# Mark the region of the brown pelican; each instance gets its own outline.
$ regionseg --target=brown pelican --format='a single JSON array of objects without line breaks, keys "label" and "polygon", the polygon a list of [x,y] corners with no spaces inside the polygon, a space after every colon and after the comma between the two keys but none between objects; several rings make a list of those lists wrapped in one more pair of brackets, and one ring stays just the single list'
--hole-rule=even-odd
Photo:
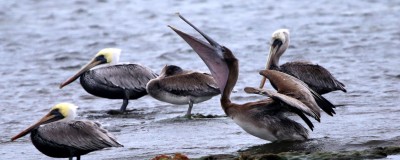
[{"label": "brown pelican", "polygon": [[42,153],[50,157],[59,158],[68,158],[71,160],[75,157],[79,160],[81,155],[84,155],[90,152],[110,147],[123,147],[115,138],[111,133],[101,127],[99,123],[85,120],[73,120],[76,116],[76,112],[77,106],[69,103],[61,103],[53,106],[48,114],[47,114],[37,122],[12,138],[11,142],[30,133],[31,140],[34,146]]},{"label": "brown pelican", "polygon": [[146,89],[146,85],[150,79],[156,78],[157,75],[150,69],[144,66],[137,64],[118,64],[121,50],[116,48],[107,48],[100,50],[90,62],[79,70],[76,74],[71,77],[64,82],[60,84],[60,88],[65,86],[74,81],[80,76],[80,82],[83,88],[90,94],[100,97],[114,99],[123,99],[123,103],[119,111],[117,110],[112,110],[108,113],[121,113],[125,112],[129,99],[137,99],[147,94]]},{"label": "brown pelican", "polygon": [[[299,115],[307,124],[313,130],[312,122],[303,114],[307,114],[319,121],[319,110],[314,108],[316,101],[325,101],[326,107],[332,107],[330,103],[326,100],[321,98],[317,98],[318,94],[312,92],[305,84],[293,77],[282,72],[265,70],[260,73],[269,78],[271,83],[277,87],[279,92],[261,90],[260,94],[266,94],[271,97],[263,100],[241,104],[232,103],[230,99],[231,92],[237,81],[239,72],[238,61],[231,51],[226,47],[219,44],[206,35],[185,19],[180,15],[178,16],[191,26],[205,38],[209,43],[204,42],[170,26],[176,33],[186,41],[203,60],[210,70],[218,85],[221,92],[221,97],[220,102],[223,109],[227,115],[233,119],[235,123],[241,127],[247,132],[259,138],[271,141],[292,140],[306,140],[308,137],[308,131],[300,124],[286,117],[284,113],[293,112]],[[247,88],[248,92],[256,93],[257,90],[253,88]],[[314,106],[309,106],[312,102]],[[315,98],[314,103],[311,99]]]},{"label": "brown pelican", "polygon": [[213,78],[210,74],[197,72],[193,71],[184,70],[178,66],[172,65],[166,65],[162,70],[159,77],[154,79],[150,80],[146,87],[148,94],[158,100],[174,104],[190,104],[185,117],[191,118],[191,111],[194,103],[199,103],[210,99],[214,96],[221,94],[216,83]]},{"label": "brown pelican", "polygon": [[[341,91],[346,92],[345,85],[337,80],[328,70],[323,67],[319,65],[313,64],[306,62],[289,62],[279,66],[279,59],[281,55],[285,52],[289,45],[289,30],[285,29],[279,29],[272,34],[272,38],[271,43],[269,56],[267,62],[266,69],[277,70],[286,73],[295,77],[301,80],[306,83],[309,87],[318,93],[323,94],[338,90],[343,90]],[[264,76],[260,85],[260,88],[263,88],[266,80]]]}]

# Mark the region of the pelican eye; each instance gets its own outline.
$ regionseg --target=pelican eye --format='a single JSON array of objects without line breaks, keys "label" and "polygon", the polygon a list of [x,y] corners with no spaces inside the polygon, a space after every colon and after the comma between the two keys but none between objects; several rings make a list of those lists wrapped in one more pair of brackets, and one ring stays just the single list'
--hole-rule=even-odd
[{"label": "pelican eye", "polygon": [[107,60],[104,55],[100,55],[95,58],[96,61],[100,61],[102,63],[107,63]]},{"label": "pelican eye", "polygon": [[65,117],[60,111],[58,108],[57,109],[51,110],[50,114],[55,116],[56,117],[60,117],[61,119]]},{"label": "pelican eye", "polygon": [[224,45],[221,49],[222,54],[223,53],[226,53],[227,51],[227,49]]}]

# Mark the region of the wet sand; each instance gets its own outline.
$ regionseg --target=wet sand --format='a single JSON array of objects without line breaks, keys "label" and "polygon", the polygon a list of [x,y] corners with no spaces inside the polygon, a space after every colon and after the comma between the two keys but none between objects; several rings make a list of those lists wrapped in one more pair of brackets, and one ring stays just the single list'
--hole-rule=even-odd
[{"label": "wet sand", "polygon": [[[400,1],[303,1],[299,2],[257,1],[244,2],[239,0],[219,2],[200,0],[180,1],[176,0],[165,2],[158,1],[134,2],[125,0],[69,1],[54,1],[22,0],[22,1],[0,1],[0,66],[0,88],[2,92],[0,98],[0,159],[52,159],[43,155],[32,145],[28,135],[14,142],[9,142],[11,137],[34,122],[48,111],[50,107],[60,102],[71,102],[79,106],[79,115],[81,119],[89,119],[101,122],[108,130],[112,132],[125,147],[106,149],[83,156],[84,159],[149,159],[160,154],[182,153],[192,158],[223,154],[232,157],[251,155],[256,156],[272,153],[276,155],[292,158],[296,155],[303,157],[327,152],[328,158],[338,153],[352,152],[362,156],[382,147],[392,160],[398,158],[396,149],[399,145],[400,109],[398,103],[400,92],[400,32],[399,27]],[[192,34],[199,35],[175,15],[176,11],[180,13],[220,43],[230,48],[240,61],[240,76],[231,99],[238,103],[258,100],[264,97],[245,94],[243,88],[247,86],[258,86],[260,78],[258,71],[264,67],[268,52],[268,45],[272,32],[279,28],[288,28],[291,32],[291,46],[281,58],[281,63],[297,60],[305,60],[322,65],[347,86],[348,93],[336,92],[324,96],[338,106],[334,118],[323,113],[321,123],[314,121],[315,129],[310,135],[312,140],[297,144],[273,144],[249,135],[228,118],[224,114],[219,104],[219,96],[193,107],[193,113],[218,115],[218,118],[200,118],[189,120],[177,118],[184,115],[187,109],[186,105],[178,106],[157,101],[148,96],[130,102],[128,109],[134,110],[127,115],[111,116],[105,114],[106,110],[119,108],[123,100],[112,100],[94,97],[83,90],[78,81],[60,90],[58,85],[74,73],[102,48],[111,47],[123,48],[120,61],[144,64],[157,72],[166,64],[179,65],[183,68],[204,71],[209,71],[201,60],[180,37],[166,26],[171,25]],[[386,154],[382,156],[368,158],[386,158]],[[295,149],[286,146],[297,146]]]}]

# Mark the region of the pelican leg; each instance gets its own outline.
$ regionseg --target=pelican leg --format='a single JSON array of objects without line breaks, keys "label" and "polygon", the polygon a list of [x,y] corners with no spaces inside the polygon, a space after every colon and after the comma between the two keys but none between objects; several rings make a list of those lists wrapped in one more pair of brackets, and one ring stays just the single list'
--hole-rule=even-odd
[{"label": "pelican leg", "polygon": [[127,99],[123,99],[123,103],[120,109],[120,112],[123,113],[126,111],[126,108],[129,102],[129,99],[125,98]]},{"label": "pelican leg", "polygon": [[69,160],[73,160],[73,157],[69,157]]},{"label": "pelican leg", "polygon": [[77,158],[77,160],[80,160],[80,155],[78,155]]},{"label": "pelican leg", "polygon": [[121,110],[109,110],[107,113],[111,115],[122,114],[125,112],[127,107],[129,103],[129,96],[130,98],[129,93],[129,91],[125,91],[125,98],[123,99],[123,103],[120,109]]},{"label": "pelican leg", "polygon": [[191,119],[191,114],[192,116],[191,112],[193,107],[193,101],[191,100],[189,100],[189,107],[185,116],[186,118]]}]

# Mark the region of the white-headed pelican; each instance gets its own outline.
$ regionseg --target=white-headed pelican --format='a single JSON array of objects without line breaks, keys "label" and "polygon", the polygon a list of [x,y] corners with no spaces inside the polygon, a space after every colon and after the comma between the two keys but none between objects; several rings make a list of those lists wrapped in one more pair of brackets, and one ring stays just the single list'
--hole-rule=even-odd
[{"label": "white-headed pelican", "polygon": [[[266,70],[267,69],[277,70],[285,73],[295,77],[301,80],[305,83],[312,89],[318,93],[323,94],[338,90],[346,92],[345,85],[337,80],[328,70],[321,66],[316,64],[312,64],[307,62],[301,62],[297,61],[293,62],[288,62],[279,66],[279,59],[281,55],[285,52],[289,45],[289,30],[285,29],[280,29],[275,31],[272,35],[270,50],[266,66]],[[266,80],[264,76],[259,88],[263,88]]]}]

